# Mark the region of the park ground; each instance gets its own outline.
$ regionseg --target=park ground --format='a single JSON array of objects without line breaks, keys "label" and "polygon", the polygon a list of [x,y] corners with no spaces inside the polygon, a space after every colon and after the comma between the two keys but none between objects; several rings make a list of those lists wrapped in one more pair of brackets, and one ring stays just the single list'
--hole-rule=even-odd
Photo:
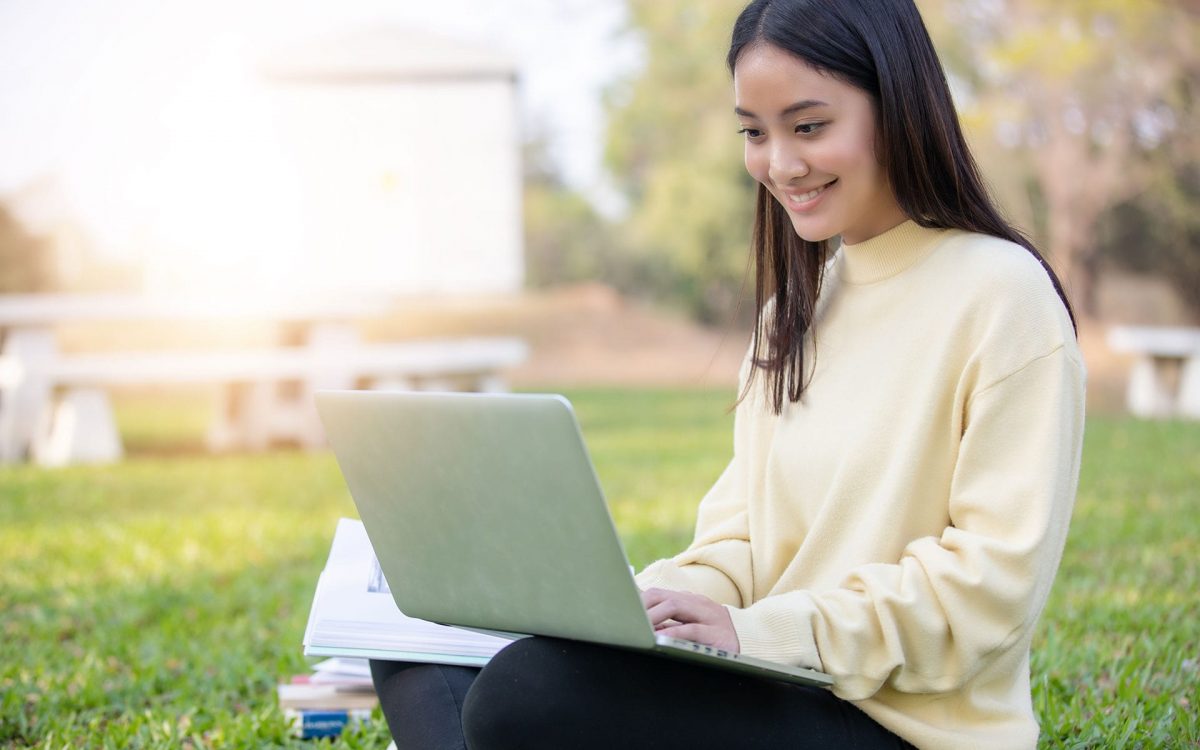
[{"label": "park ground", "polygon": [[[0,477],[0,748],[131,747],[312,747],[290,738],[274,698],[274,683],[308,667],[299,643],[312,593],[337,518],[355,511],[329,453],[280,450],[261,455],[209,456],[199,451],[208,405],[198,393],[129,393],[118,398],[118,416],[131,456],[118,466],[50,470],[10,466]],[[1200,747],[1200,558],[1200,423],[1136,421],[1120,415],[1120,359],[1090,361],[1093,407],[1088,422],[1079,495],[1060,575],[1037,631],[1032,672],[1035,703],[1047,748]],[[697,501],[729,458],[733,377],[745,345],[745,333],[708,331],[620,298],[600,287],[587,287],[493,307],[484,321],[470,304],[425,321],[412,314],[369,333],[518,333],[530,340],[535,355],[511,379],[520,390],[563,390],[574,402],[631,563],[640,566],[687,543]],[[379,717],[333,743],[346,749],[385,747],[387,733]]]}]

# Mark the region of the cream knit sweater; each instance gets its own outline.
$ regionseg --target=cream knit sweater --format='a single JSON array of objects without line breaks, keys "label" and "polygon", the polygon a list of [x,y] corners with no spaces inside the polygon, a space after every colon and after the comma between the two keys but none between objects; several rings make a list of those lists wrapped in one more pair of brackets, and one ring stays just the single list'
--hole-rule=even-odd
[{"label": "cream knit sweater", "polygon": [[700,592],[727,606],[744,654],[825,670],[835,678],[834,692],[919,748],[1033,748],[1039,733],[1031,702],[1029,655],[1031,637],[1060,561],[1076,489],[1083,430],[1085,372],[1067,314],[1046,273],[1027,250],[1003,240],[952,230],[927,230],[910,221],[861,244],[844,246],[830,262],[819,305],[812,379],[802,401],[773,416],[759,380],[736,412],[733,459],[700,505],[694,542],[681,555],[652,564],[637,577],[640,586]]}]

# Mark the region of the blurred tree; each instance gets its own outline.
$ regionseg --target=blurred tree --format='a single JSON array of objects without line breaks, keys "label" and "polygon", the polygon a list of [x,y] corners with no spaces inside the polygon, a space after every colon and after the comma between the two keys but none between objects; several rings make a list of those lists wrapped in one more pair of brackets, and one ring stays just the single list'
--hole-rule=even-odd
[{"label": "blurred tree", "polygon": [[56,288],[56,276],[50,243],[29,233],[14,214],[0,203],[0,293],[15,293],[48,291]]},{"label": "blurred tree", "polygon": [[616,229],[596,212],[595,208],[580,194],[565,184],[547,153],[544,140],[536,137],[524,146],[524,183],[523,202],[527,283],[534,287],[601,279],[620,286],[623,274],[620,259],[621,249],[615,239]]},{"label": "blurred tree", "polygon": [[1171,283],[1190,312],[1194,322],[1200,323],[1200,160],[1178,163],[1174,170],[1163,170],[1150,189],[1117,206],[1101,220],[1098,240],[1102,265],[1111,264],[1131,271],[1161,276]]},{"label": "blurred tree", "polygon": [[1021,214],[1064,277],[1076,306],[1085,314],[1095,314],[1094,284],[1099,262],[1098,228],[1105,213],[1153,186],[1171,183],[1161,170],[1170,162],[1155,156],[1171,152],[1173,143],[1196,129],[1195,77],[1198,45],[1195,9],[1171,0],[924,0],[922,6],[956,87],[963,113],[988,175],[998,182],[1004,203]]},{"label": "blurred tree", "polygon": [[[1197,28],[1194,4],[1178,0],[917,0],[948,72],[968,134],[1002,203],[1057,265],[1080,312],[1094,313],[1093,285],[1100,261],[1100,226],[1106,212],[1139,196],[1174,194],[1169,221],[1157,205],[1141,200],[1141,214],[1169,224],[1144,233],[1171,237],[1179,253],[1195,252],[1184,225],[1196,206],[1188,200],[1180,164],[1197,164],[1196,149],[1179,147],[1197,129]],[[744,0],[629,0],[631,28],[644,42],[645,66],[635,77],[610,91],[606,161],[632,206],[623,237],[657,274],[647,277],[706,321],[721,317],[737,300],[747,262],[754,185],[743,169],[724,57],[730,30]],[[1168,254],[1157,254],[1155,270],[1176,273]]]},{"label": "blurred tree", "polygon": [[729,78],[723,64],[733,22],[745,0],[712,0],[700,4],[689,0],[630,0],[631,31],[643,39],[645,64],[636,77],[610,90],[606,161],[632,208],[625,227],[627,244],[649,272],[642,282],[658,288],[652,290],[683,305],[703,321],[721,320],[735,307],[747,265],[753,204],[753,182],[744,170]]},{"label": "blurred tree", "polygon": [[[1200,324],[1200,62],[1199,45],[1192,44],[1189,55],[1177,61],[1171,91],[1177,123],[1165,144],[1146,155],[1145,164],[1148,177],[1142,190],[1131,198],[1119,204],[1101,220],[1097,246],[1101,265],[1113,265],[1133,271],[1161,276],[1173,285],[1195,321]],[[1190,33],[1195,42],[1198,28],[1193,15]],[[1193,11],[1200,15],[1199,6]]]}]

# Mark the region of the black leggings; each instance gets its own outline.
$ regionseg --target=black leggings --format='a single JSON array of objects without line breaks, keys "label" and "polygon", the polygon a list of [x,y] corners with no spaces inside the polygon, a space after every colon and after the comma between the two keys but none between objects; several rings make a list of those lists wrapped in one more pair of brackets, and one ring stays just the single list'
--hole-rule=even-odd
[{"label": "black leggings", "polygon": [[716,748],[851,748],[860,749],[912,747],[854,707],[826,690],[743,676],[655,656],[583,643],[538,637],[518,640],[498,653],[484,669],[424,664],[373,661],[370,666],[383,711],[398,750],[497,750],[652,748],[656,750]]}]

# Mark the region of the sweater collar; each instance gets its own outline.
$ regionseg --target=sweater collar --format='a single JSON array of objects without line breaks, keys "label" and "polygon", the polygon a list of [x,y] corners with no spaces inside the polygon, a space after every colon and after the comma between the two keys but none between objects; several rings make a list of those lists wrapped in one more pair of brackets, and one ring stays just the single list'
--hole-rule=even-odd
[{"label": "sweater collar", "polygon": [[865,284],[881,281],[902,272],[929,254],[948,230],[925,228],[910,219],[872,238],[856,244],[842,244],[838,253],[841,278],[850,284]]}]

